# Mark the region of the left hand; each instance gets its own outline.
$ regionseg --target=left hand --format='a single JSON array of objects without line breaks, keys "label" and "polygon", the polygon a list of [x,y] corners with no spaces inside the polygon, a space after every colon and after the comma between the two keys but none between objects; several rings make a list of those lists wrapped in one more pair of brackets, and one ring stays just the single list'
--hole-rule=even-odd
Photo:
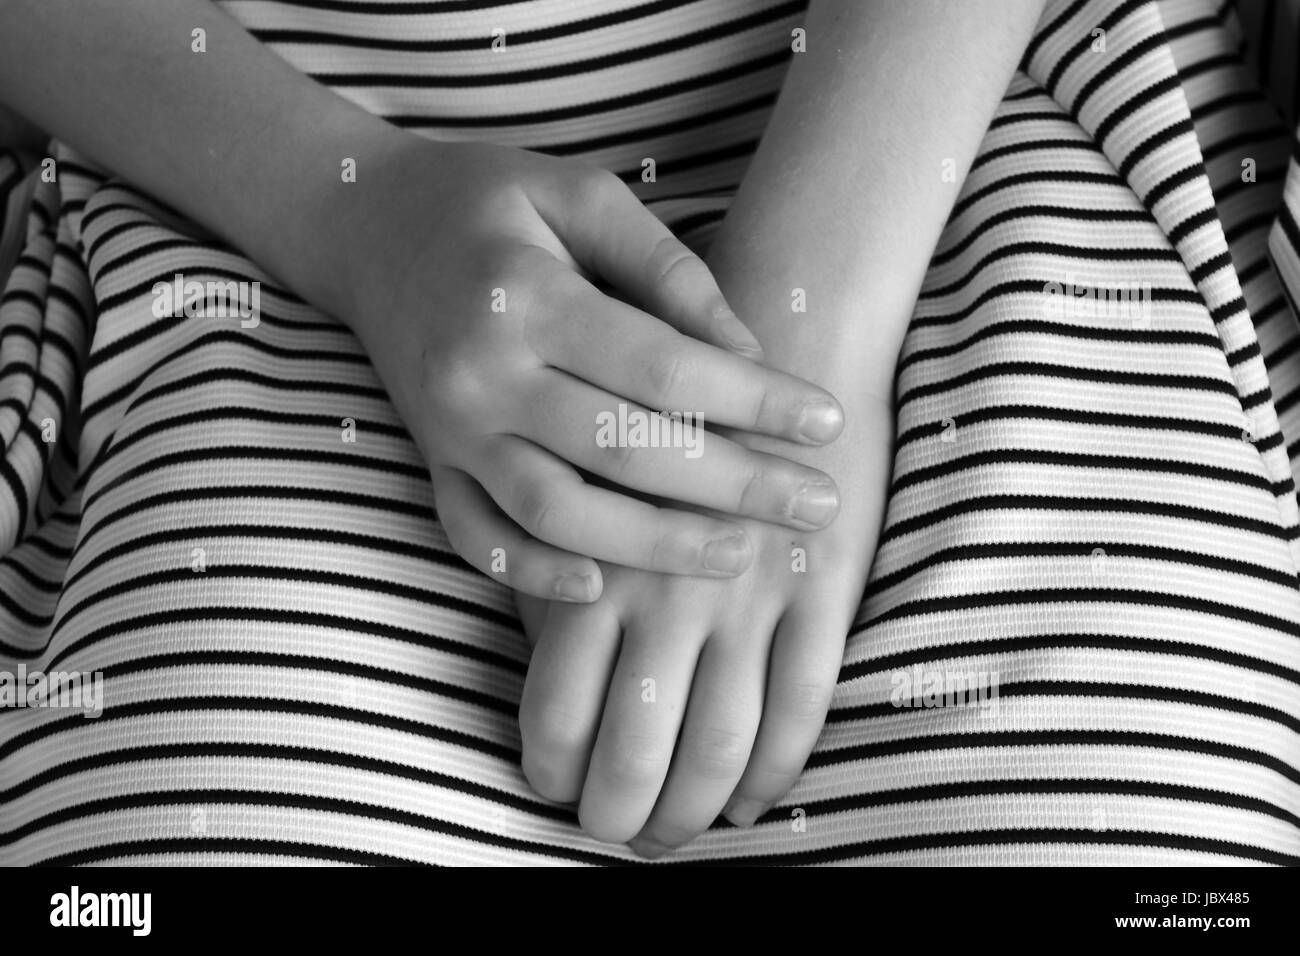
[{"label": "left hand", "polygon": [[539,794],[560,802],[578,802],[583,829],[603,842],[629,842],[643,856],[654,857],[685,843],[708,827],[725,807],[733,823],[748,825],[790,789],[818,738],[838,676],[847,633],[860,602],[883,514],[891,459],[893,416],[888,406],[873,399],[859,408],[846,407],[846,430],[835,446],[797,451],[837,480],[844,496],[841,514],[828,529],[801,533],[750,520],[743,522],[755,546],[755,563],[742,577],[726,580],[676,577],[604,565],[605,592],[590,605],[548,604],[520,597],[520,609],[534,650],[520,708],[524,772]]}]

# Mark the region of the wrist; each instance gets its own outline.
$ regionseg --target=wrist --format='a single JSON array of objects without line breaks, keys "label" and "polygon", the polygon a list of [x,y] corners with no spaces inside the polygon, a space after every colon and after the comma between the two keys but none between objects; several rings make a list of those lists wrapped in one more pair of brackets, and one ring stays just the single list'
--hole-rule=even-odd
[{"label": "wrist", "polygon": [[309,150],[314,159],[312,174],[297,182],[296,216],[275,247],[267,249],[266,262],[298,295],[352,327],[374,304],[365,261],[390,249],[393,197],[400,197],[411,185],[402,181],[401,164],[395,158],[411,148],[434,145],[368,114],[339,118],[338,124],[320,132]]},{"label": "wrist", "polygon": [[894,372],[913,305],[911,298],[881,284],[872,293],[823,276],[814,263],[805,269],[801,253],[771,257],[757,252],[756,244],[735,242],[725,227],[705,258],[731,308],[763,345],[766,365],[805,379],[831,391],[847,410],[874,405],[891,406]]}]

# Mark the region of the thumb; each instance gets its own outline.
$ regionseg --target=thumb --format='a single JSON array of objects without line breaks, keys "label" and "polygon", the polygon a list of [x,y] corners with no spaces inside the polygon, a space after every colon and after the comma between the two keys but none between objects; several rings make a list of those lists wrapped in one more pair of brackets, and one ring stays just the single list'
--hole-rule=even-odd
[{"label": "thumb", "polygon": [[549,210],[545,217],[579,265],[610,286],[617,295],[687,335],[752,360],[762,360],[761,344],[729,307],[708,266],[651,213],[622,181],[612,174],[598,172],[585,194],[585,201],[567,203],[569,208]]}]

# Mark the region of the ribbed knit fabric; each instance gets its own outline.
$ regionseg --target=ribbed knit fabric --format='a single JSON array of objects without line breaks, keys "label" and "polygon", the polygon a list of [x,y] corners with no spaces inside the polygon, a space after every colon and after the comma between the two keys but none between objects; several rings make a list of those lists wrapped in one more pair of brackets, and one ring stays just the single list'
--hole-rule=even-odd
[{"label": "ribbed knit fabric", "polygon": [[[719,825],[668,860],[915,864],[1300,863],[1300,520],[1292,466],[1300,453],[1299,168],[1293,158],[1295,6],[1254,6],[1246,16],[1211,0],[1053,0],[988,133],[932,264],[899,362],[897,452],[885,530],[824,734],[796,789],[749,832]],[[249,260],[190,231],[146,197],[59,146],[57,184],[0,152],[0,669],[103,671],[105,712],[97,720],[56,708],[0,710],[0,863],[627,862],[633,854],[586,839],[571,811],[537,799],[521,776],[516,712],[528,655],[508,592],[455,557],[434,514],[427,471],[351,333],[275,287]],[[424,135],[527,146],[613,168],[688,242],[705,249],[765,127],[805,5],[771,0],[540,0],[530,3],[227,0],[224,7],[287,60],[370,110]],[[263,282],[261,321],[154,317],[152,287],[175,275]],[[889,700],[895,674],[916,668],[998,675],[997,707],[896,708]],[[1137,311],[1065,296],[1070,287],[1139,290]],[[355,419],[356,443],[341,442],[341,419]],[[645,157],[657,162],[655,183],[639,179]]]}]

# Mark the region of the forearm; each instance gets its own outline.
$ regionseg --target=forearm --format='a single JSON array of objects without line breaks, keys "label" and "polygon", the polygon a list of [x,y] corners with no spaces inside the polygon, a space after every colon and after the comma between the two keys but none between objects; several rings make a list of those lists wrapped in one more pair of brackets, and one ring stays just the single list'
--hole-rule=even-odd
[{"label": "forearm", "polygon": [[[930,259],[960,187],[1041,12],[1044,0],[907,0],[813,0],[806,24],[808,52],[795,54],[767,132],[707,258],[730,302],[763,344],[770,363],[825,385],[850,407],[865,397],[888,399],[897,355]],[[793,311],[794,289],[805,291],[806,313]]]},{"label": "forearm", "polygon": [[[244,252],[296,292],[325,307],[342,293],[331,285],[341,273],[329,259],[344,256],[335,200],[339,198],[341,159],[356,158],[363,177],[368,155],[381,148],[387,137],[405,135],[307,78],[264,47],[208,0],[79,0],[6,0],[0,7],[0,100],[35,125],[177,209]],[[206,53],[192,50],[195,29],[205,30]]]}]

